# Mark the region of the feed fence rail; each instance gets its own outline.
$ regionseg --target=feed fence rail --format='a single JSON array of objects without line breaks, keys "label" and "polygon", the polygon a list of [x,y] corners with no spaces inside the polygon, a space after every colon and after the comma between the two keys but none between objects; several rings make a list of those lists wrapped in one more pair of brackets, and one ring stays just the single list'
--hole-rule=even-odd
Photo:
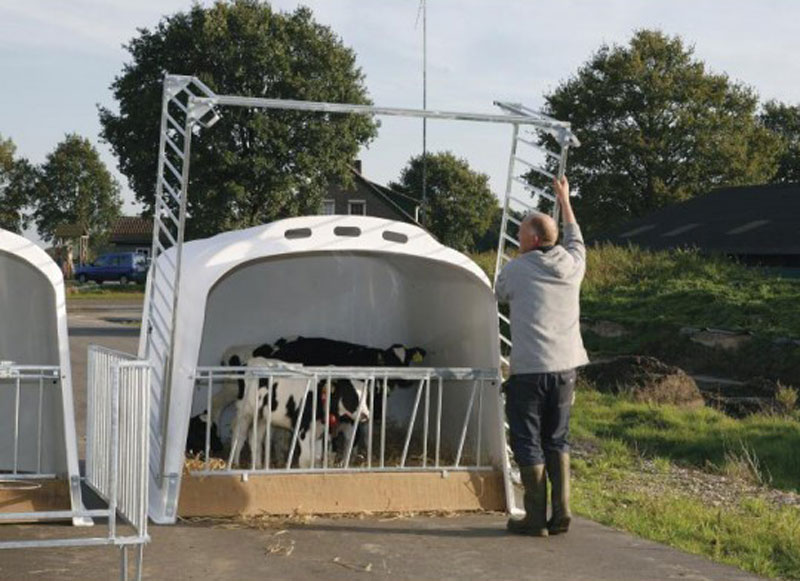
[{"label": "feed fence rail", "polygon": [[[202,397],[206,416],[203,453],[189,468],[189,472],[198,476],[294,473],[493,470],[482,441],[485,436],[483,405],[487,397],[498,398],[499,371],[495,369],[458,368],[315,367],[290,364],[257,367],[198,367],[195,372],[196,397]],[[256,465],[256,454],[251,453],[249,463],[233,466],[230,458],[214,458],[212,451],[212,430],[222,410],[213,408],[216,397],[226,382],[266,380],[268,386],[280,378],[305,379],[305,387],[295,417],[302,417],[304,410],[312,418],[322,418],[308,425],[311,442],[310,467],[293,466],[301,425],[296,421],[292,430],[264,429],[262,465]],[[348,380],[358,393],[358,407],[353,416],[367,419],[342,432],[344,439],[337,455],[332,448],[336,419],[330,397],[319,397],[321,389],[331,393],[331,385],[338,380]],[[283,412],[280,408],[273,410],[273,389],[267,389],[260,396],[256,390],[244,390],[245,397],[253,397],[252,409],[264,408],[265,417],[254,414],[247,418],[251,432],[257,434],[260,421],[270,428],[276,415]],[[466,404],[451,415],[444,400],[449,390],[467,390]],[[288,443],[288,454],[275,457],[272,444],[282,432]],[[393,413],[392,397],[400,389],[408,393],[399,413]],[[443,433],[443,417],[454,418],[446,425],[447,434]]]}]

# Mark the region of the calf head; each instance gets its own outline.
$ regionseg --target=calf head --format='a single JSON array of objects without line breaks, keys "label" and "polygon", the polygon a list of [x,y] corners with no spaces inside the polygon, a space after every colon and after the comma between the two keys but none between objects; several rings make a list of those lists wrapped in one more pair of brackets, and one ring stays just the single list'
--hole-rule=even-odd
[{"label": "calf head", "polygon": [[425,348],[417,347],[408,348],[401,344],[395,344],[384,351],[383,356],[384,365],[391,367],[407,367],[412,364],[421,364],[426,354]]},{"label": "calf head", "polygon": [[[351,423],[367,422],[369,418],[369,411],[366,399],[368,395],[364,381],[352,381],[348,379],[336,379],[331,382],[331,412],[337,417],[340,422]],[[365,400],[361,406],[362,394]]]}]

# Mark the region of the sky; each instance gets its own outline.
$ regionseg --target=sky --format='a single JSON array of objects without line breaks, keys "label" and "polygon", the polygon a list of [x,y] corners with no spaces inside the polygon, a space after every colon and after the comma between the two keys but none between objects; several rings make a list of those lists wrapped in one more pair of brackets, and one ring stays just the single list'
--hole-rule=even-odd
[{"label": "sky", "polygon": [[[428,109],[494,112],[493,100],[508,100],[539,107],[545,95],[571,76],[603,44],[625,44],[637,28],[656,28],[672,35],[680,35],[713,72],[723,73],[754,88],[764,101],[771,99],[800,104],[800,2],[793,0],[427,0],[428,60]],[[132,214],[139,210],[108,146],[100,141],[97,105],[116,108],[109,86],[130,58],[123,45],[136,35],[139,28],[153,28],[163,15],[188,10],[190,0],[0,0],[0,133],[16,142],[18,155],[40,164],[66,133],[76,132],[92,140],[123,188],[124,212]],[[274,0],[273,8],[290,11],[302,4],[312,9],[318,22],[330,26],[356,54],[370,95],[377,106],[422,107],[422,23],[418,20],[420,0]],[[510,127],[459,122],[430,121],[428,125],[428,151],[451,150],[488,176],[494,192],[503,192],[510,144]],[[379,136],[361,155],[365,175],[380,183],[396,180],[409,157],[421,153],[421,120],[383,118]]]}]

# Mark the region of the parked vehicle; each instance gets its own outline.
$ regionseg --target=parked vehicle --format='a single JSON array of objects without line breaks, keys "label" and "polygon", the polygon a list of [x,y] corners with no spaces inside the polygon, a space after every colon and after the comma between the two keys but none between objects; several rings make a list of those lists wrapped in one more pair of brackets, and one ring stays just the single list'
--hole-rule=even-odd
[{"label": "parked vehicle", "polygon": [[75,279],[82,283],[93,281],[100,283],[107,281],[119,281],[122,285],[131,282],[145,282],[147,270],[147,258],[143,255],[131,252],[124,253],[113,253],[101,255],[94,262],[75,268]]}]

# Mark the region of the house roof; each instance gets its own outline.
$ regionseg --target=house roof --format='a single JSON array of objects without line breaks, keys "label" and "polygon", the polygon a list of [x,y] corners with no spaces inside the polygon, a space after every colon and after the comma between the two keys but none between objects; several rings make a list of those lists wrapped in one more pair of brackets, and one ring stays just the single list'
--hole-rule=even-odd
[{"label": "house roof", "polygon": [[411,197],[371,181],[367,178],[356,168],[351,168],[352,172],[358,181],[360,181],[381,199],[396,211],[405,219],[414,224],[418,224],[415,218],[416,213],[415,208],[419,205],[419,201]]},{"label": "house roof", "polygon": [[121,216],[115,223],[111,235],[111,242],[115,243],[136,242],[150,242],[152,237],[153,227],[153,220],[134,216]]},{"label": "house roof", "polygon": [[800,255],[800,183],[721,188],[681,203],[665,207],[641,218],[628,222],[606,235],[592,237],[593,242],[631,243],[654,249],[688,247],[734,255]]}]

